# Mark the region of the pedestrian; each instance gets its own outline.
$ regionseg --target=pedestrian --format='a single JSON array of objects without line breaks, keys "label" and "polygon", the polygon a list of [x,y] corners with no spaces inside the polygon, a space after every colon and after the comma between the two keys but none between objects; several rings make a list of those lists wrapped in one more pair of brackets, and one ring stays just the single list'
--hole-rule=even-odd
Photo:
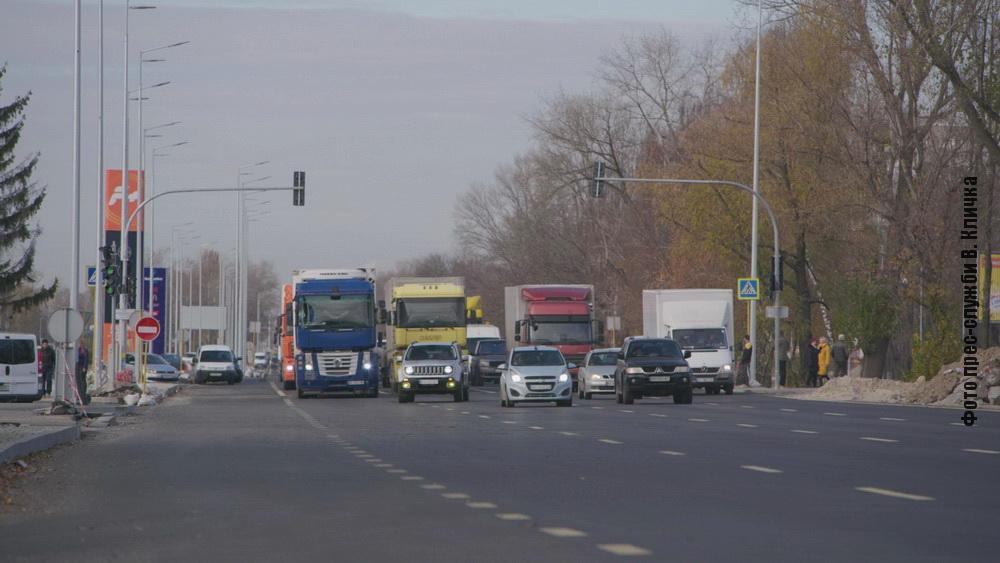
[{"label": "pedestrian", "polygon": [[787,338],[782,334],[781,334],[778,341],[779,385],[782,387],[786,385],[787,371],[787,366],[789,359],[790,344]]},{"label": "pedestrian", "polygon": [[90,404],[90,399],[87,392],[88,390],[87,374],[89,366],[89,352],[83,340],[78,343],[78,351],[76,369],[76,382],[77,390],[81,403],[85,405]]},{"label": "pedestrian", "polygon": [[750,365],[753,351],[753,347],[749,335],[744,335],[742,350],[738,370],[738,379],[748,386],[750,383]]},{"label": "pedestrian", "polygon": [[831,348],[832,359],[834,367],[833,374],[834,378],[848,375],[848,366],[849,352],[845,336],[844,334],[839,334],[836,341]]},{"label": "pedestrian", "polygon": [[53,382],[56,360],[56,355],[54,349],[49,343],[48,339],[43,339],[39,353],[42,367],[43,383],[43,390],[45,395],[50,395],[52,391]]},{"label": "pedestrian", "polygon": [[819,349],[816,339],[811,339],[806,351],[806,359],[807,379],[806,383],[807,387],[816,387],[819,367]]},{"label": "pedestrian", "polygon": [[829,381],[829,371],[831,363],[831,349],[826,337],[820,337],[818,347],[818,376],[819,384],[822,385]]}]

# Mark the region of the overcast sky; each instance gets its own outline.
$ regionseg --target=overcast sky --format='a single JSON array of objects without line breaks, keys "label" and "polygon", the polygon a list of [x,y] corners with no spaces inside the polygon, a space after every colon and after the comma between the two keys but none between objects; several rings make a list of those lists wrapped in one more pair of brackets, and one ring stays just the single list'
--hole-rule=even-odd
[{"label": "overcast sky", "polygon": [[[136,87],[136,52],[187,39],[192,44],[155,53],[166,61],[144,65],[144,83],[171,82],[148,92],[143,112],[144,128],[179,119],[183,124],[154,132],[163,136],[148,140],[150,148],[189,141],[155,162],[155,189],[233,186],[239,165],[269,159],[258,171],[273,178],[265,184],[289,184],[293,169],[307,170],[307,208],[292,207],[289,193],[258,196],[265,214],[250,225],[253,258],[273,259],[282,275],[294,268],[374,264],[383,269],[411,256],[453,249],[452,212],[456,196],[475,183],[491,179],[494,169],[531,145],[530,131],[522,116],[534,114],[555,91],[585,92],[592,88],[598,57],[627,37],[664,26],[693,41],[729,34],[743,15],[735,0],[342,0],[158,0],[156,10],[130,12],[131,88]],[[0,61],[8,64],[0,103],[29,90],[33,93],[18,154],[42,153],[35,180],[49,191],[40,219],[37,271],[46,279],[57,276],[69,286],[72,168],[73,2],[68,0],[2,0],[0,7]],[[94,264],[96,255],[98,30],[97,1],[83,2],[82,265]],[[203,195],[156,202],[157,248],[169,243],[171,228],[190,220],[193,241],[175,248],[191,253],[204,243],[231,254],[235,238],[234,195]],[[105,168],[122,167],[122,3],[105,2]],[[135,103],[129,125],[138,139]],[[137,148],[131,148],[130,167],[137,168]]]}]

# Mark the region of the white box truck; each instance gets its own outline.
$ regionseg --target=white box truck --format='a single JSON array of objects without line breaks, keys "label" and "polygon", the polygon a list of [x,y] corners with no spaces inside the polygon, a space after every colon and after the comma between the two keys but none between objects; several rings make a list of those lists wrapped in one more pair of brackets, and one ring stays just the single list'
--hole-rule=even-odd
[{"label": "white box truck", "polygon": [[693,386],[705,389],[707,394],[717,394],[721,391],[732,394],[734,386],[733,353],[735,344],[733,322],[733,291],[728,289],[643,290],[643,328],[645,336],[670,338],[678,342],[684,350],[692,352],[688,362],[690,367]]}]

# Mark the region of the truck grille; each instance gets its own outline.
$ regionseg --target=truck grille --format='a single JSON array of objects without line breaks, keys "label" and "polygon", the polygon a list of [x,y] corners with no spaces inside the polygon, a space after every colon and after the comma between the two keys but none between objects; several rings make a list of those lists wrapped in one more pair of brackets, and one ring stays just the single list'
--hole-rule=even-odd
[{"label": "truck grille", "polygon": [[317,355],[320,376],[341,376],[353,374],[357,372],[357,368],[358,354],[351,352],[322,352]]},{"label": "truck grille", "polygon": [[445,371],[445,366],[441,365],[417,365],[413,367],[413,375],[444,375]]}]

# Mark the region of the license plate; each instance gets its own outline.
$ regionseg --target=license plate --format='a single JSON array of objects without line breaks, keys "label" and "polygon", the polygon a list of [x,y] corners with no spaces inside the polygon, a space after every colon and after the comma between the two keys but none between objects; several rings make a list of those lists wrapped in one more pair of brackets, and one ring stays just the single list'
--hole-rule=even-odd
[{"label": "license plate", "polygon": [[220,377],[223,375],[220,373],[210,373],[210,376],[213,377]]},{"label": "license plate", "polygon": [[649,376],[649,381],[654,382],[668,382],[671,380],[671,376],[651,376],[650,378]]},{"label": "license plate", "polygon": [[350,385],[360,385],[364,384],[364,381],[362,380],[352,380],[348,381],[349,386]]},{"label": "license plate", "polygon": [[697,378],[697,382],[702,383],[714,382],[714,378],[708,377],[699,377],[701,378]]},{"label": "license plate", "polygon": [[0,383],[0,391],[6,391],[7,389],[8,388],[6,383]]},{"label": "license plate", "polygon": [[435,385],[439,382],[438,381],[437,379],[422,379],[418,382],[422,385]]},{"label": "license plate", "polygon": [[547,385],[530,385],[528,386],[529,390],[538,391],[542,391],[549,390],[550,387]]}]

